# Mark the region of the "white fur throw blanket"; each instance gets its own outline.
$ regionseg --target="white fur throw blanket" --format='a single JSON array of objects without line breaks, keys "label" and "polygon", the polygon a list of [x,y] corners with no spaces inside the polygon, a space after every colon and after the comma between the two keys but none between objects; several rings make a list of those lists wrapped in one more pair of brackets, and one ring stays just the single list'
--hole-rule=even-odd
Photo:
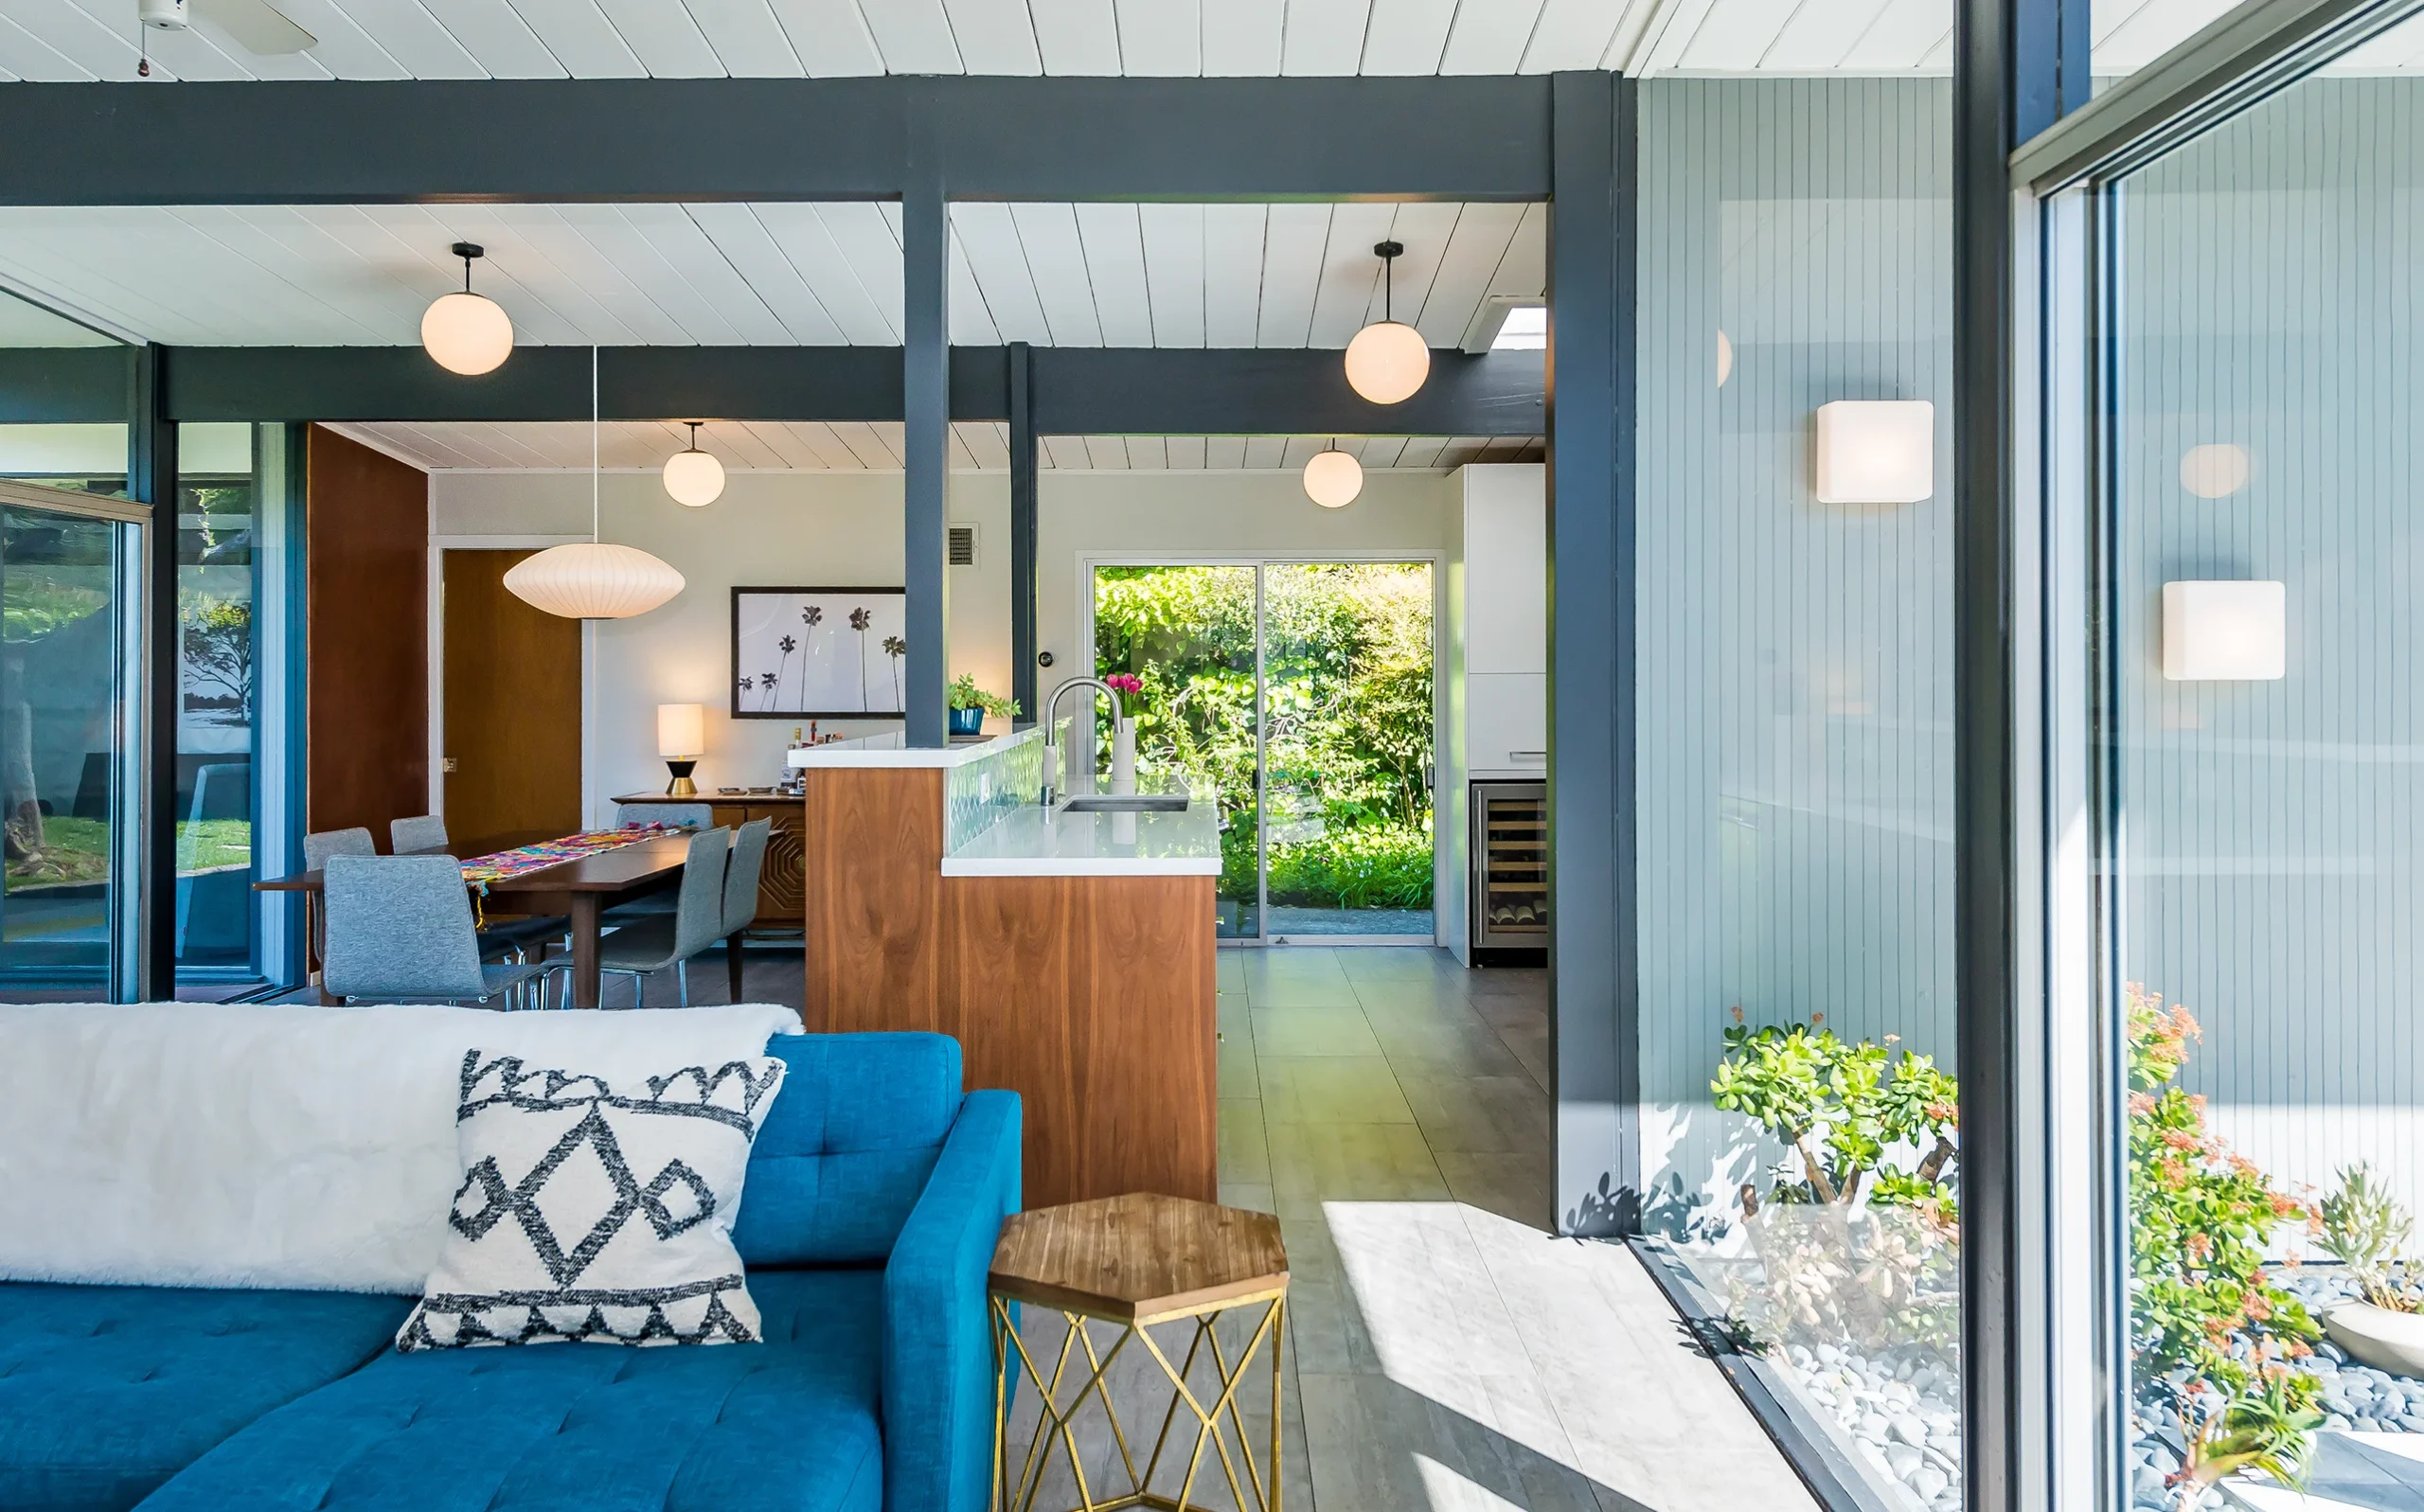
[{"label": "white fur throw blanket", "polygon": [[451,1007],[166,1005],[0,1005],[0,1279],[208,1287],[284,1288],[419,1294],[439,1254],[459,1173],[454,1115],[465,1051],[481,1046],[616,1080],[763,1055],[770,1035],[800,1031],[793,1009],[763,1005],[602,1012],[503,1012]]}]

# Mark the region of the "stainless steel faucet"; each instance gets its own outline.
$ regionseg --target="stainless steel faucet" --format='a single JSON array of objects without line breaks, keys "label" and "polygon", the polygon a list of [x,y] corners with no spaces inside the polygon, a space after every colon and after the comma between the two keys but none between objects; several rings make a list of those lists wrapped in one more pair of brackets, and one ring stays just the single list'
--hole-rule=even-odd
[{"label": "stainless steel faucet", "polygon": [[1049,809],[1064,787],[1060,780],[1060,753],[1057,736],[1057,709],[1061,696],[1074,687],[1088,686],[1098,689],[1110,698],[1113,705],[1115,731],[1125,720],[1124,706],[1118,690],[1099,679],[1080,676],[1069,678],[1057,686],[1046,701],[1042,720],[1044,736],[1043,783],[1041,797],[1043,807]]}]

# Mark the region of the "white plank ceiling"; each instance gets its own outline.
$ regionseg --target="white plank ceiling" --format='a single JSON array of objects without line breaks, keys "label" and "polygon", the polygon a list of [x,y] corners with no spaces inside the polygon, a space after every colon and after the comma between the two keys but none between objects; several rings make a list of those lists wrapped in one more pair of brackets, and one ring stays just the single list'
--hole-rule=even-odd
[{"label": "white plank ceiling", "polygon": [[[591,464],[592,433],[585,423],[530,422],[493,424],[355,423],[334,428],[421,468],[436,470],[586,470]],[[896,471],[901,470],[901,426],[898,423],[715,421],[701,427],[700,445],[734,471]],[[1330,436],[1042,436],[1039,467],[1062,470],[1132,471],[1297,469],[1334,440]],[[1543,454],[1541,437],[1339,436],[1335,443],[1372,470],[1444,470],[1477,461],[1537,461]],[[687,426],[651,422],[609,422],[598,428],[598,465],[622,471],[654,469],[689,442]],[[1008,467],[1008,428],[998,422],[956,422],[953,428],[952,467],[959,471],[1004,471]]]},{"label": "white plank ceiling", "polygon": [[[193,79],[591,78],[920,74],[1198,76],[1483,74],[1607,68],[1636,73],[1949,73],[1952,0],[276,0],[280,9],[318,40],[299,55],[257,56],[204,17],[187,32],[152,34],[153,77]],[[7,0],[0,4],[0,80],[133,80],[137,59],[134,0]],[[2094,18],[2098,74],[2132,71],[2225,9],[2229,0],[2099,0]]]},{"label": "white plank ceiling", "polygon": [[[414,345],[425,305],[461,283],[461,265],[447,250],[458,239],[484,245],[473,286],[504,306],[522,343],[537,345],[899,345],[903,313],[898,204],[0,208],[0,285],[128,338],[181,345]],[[969,345],[1342,347],[1383,305],[1377,240],[1399,240],[1393,309],[1438,347],[1456,347],[1489,295],[1540,299],[1545,287],[1545,207],[1536,205],[967,205],[954,206],[951,340]]]}]

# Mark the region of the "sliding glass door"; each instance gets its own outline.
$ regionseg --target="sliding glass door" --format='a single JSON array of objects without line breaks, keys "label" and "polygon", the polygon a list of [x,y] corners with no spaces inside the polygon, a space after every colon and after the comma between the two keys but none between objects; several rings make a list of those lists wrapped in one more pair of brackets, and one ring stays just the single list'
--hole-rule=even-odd
[{"label": "sliding glass door", "polygon": [[93,495],[0,481],[0,851],[5,851],[5,888],[0,890],[0,999],[115,998],[131,988],[133,895],[140,859],[134,686],[140,661],[141,509]]},{"label": "sliding glass door", "polygon": [[1434,583],[1429,562],[1259,562],[1098,565],[1093,573],[1094,674],[1119,685],[1136,721],[1139,778],[1181,778],[1194,792],[1215,793],[1224,822],[1219,926],[1221,939],[1270,942],[1433,938]]}]

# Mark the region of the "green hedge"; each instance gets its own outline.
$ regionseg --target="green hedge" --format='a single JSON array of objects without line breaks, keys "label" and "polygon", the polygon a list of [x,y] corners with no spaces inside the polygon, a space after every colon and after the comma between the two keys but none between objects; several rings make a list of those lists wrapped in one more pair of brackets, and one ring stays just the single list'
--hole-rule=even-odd
[{"label": "green hedge", "polygon": [[1268,899],[1274,904],[1329,908],[1427,909],[1434,905],[1433,835],[1428,826],[1364,825],[1332,828],[1316,840],[1271,846]]}]

